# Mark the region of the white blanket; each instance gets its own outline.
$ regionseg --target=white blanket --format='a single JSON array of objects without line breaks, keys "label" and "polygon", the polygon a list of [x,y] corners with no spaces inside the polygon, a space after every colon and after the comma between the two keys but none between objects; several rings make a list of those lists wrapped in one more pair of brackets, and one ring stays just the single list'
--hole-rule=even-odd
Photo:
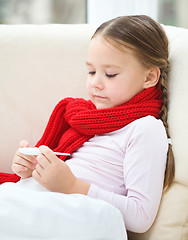
[{"label": "white blanket", "polygon": [[65,194],[51,192],[44,188],[32,178],[28,178],[17,183],[7,183],[0,185],[0,239],[28,240],[31,239],[45,239],[86,240],[93,240],[97,239],[104,240],[126,240],[127,238],[126,231],[124,225],[123,218],[119,210],[104,201],[90,198],[80,194],[73,194],[69,195]]}]

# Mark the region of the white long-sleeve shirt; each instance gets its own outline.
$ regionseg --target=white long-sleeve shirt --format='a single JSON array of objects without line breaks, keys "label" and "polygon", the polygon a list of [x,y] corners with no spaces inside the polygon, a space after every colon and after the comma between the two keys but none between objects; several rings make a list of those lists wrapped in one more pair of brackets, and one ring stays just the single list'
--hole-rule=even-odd
[{"label": "white long-sleeve shirt", "polygon": [[73,153],[71,159],[66,161],[75,176],[83,180],[91,185],[87,196],[95,198],[102,199],[112,204],[121,211],[125,222],[126,229],[135,232],[144,232],[151,226],[156,216],[160,201],[162,192],[168,147],[168,142],[164,126],[161,120],[158,120],[151,116],[147,116],[139,119],[116,131],[109,133],[95,136],[85,143],[77,151]]}]

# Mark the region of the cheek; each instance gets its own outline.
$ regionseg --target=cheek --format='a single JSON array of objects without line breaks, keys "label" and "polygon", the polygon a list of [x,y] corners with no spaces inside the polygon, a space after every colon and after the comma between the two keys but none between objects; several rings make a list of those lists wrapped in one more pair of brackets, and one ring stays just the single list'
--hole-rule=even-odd
[{"label": "cheek", "polygon": [[91,81],[90,83],[89,79],[87,79],[86,84],[86,90],[89,96],[90,96],[91,92]]},{"label": "cheek", "polygon": [[129,79],[123,79],[123,81],[116,82],[116,84],[112,85],[108,90],[110,91],[108,92],[111,97],[111,99],[115,104],[116,105],[120,105],[125,103],[130,100],[130,99],[136,95],[137,91],[135,88],[135,86],[132,81],[129,81]]}]

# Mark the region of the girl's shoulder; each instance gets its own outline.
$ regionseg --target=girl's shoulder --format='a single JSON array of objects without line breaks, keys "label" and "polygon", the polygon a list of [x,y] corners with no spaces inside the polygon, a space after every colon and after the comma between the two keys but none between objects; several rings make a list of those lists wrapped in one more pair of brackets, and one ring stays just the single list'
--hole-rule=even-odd
[{"label": "girl's shoulder", "polygon": [[122,128],[113,132],[104,135],[110,136],[121,148],[125,150],[128,146],[133,145],[135,146],[135,144],[140,146],[145,145],[155,144],[167,146],[168,142],[165,128],[162,121],[152,116],[147,116],[136,120]]},{"label": "girl's shoulder", "polygon": [[168,142],[167,136],[165,128],[161,119],[156,119],[155,117],[151,116],[147,116],[136,120],[130,124],[128,125],[129,129],[127,129],[129,133],[130,139],[139,139],[144,142],[149,144],[150,142],[157,143],[161,142],[162,143],[166,145]]},{"label": "girl's shoulder", "polygon": [[132,127],[136,127],[140,128],[141,127],[145,129],[150,129],[157,128],[165,130],[163,123],[161,119],[157,119],[154,117],[150,115],[149,116],[143,117],[138,119],[133,122],[132,123]]},{"label": "girl's shoulder", "polygon": [[155,117],[148,115],[150,116],[143,117],[138,119],[134,121],[122,128],[116,131],[118,134],[118,132],[120,133],[121,132],[122,134],[126,132],[126,133],[131,132],[137,131],[145,133],[147,132],[154,131],[159,132],[157,131],[166,133],[165,128],[161,119],[156,119]]}]

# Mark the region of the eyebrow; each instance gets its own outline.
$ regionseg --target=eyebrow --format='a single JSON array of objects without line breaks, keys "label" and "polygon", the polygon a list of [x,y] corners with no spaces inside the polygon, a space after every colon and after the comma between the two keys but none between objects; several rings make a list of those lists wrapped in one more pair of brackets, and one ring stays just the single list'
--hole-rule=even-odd
[{"label": "eyebrow", "polygon": [[[120,66],[113,64],[104,64],[101,66],[105,67],[109,67],[122,68]],[[86,61],[86,65],[91,66],[93,65],[90,63],[91,62]]]}]

